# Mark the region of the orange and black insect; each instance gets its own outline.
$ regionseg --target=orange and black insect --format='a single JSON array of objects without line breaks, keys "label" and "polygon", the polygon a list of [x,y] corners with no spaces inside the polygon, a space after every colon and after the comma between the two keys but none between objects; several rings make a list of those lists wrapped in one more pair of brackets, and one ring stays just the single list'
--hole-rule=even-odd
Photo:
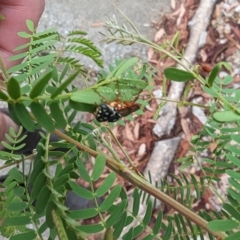
[{"label": "orange and black insect", "polygon": [[95,112],[96,120],[100,122],[115,122],[121,118],[122,117],[128,116],[130,114],[140,109],[140,105],[137,103],[136,102],[137,99],[133,100],[135,101],[127,102],[122,102],[118,100],[111,102],[102,104],[97,107]]}]

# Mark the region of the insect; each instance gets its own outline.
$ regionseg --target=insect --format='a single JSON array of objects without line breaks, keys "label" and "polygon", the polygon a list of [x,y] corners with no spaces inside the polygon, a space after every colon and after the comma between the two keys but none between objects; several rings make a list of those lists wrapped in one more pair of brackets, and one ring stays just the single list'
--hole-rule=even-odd
[{"label": "insect", "polygon": [[136,103],[136,98],[134,101],[128,102],[122,102],[118,100],[108,103],[103,103],[97,107],[95,112],[96,120],[100,122],[115,122],[121,118],[122,117],[124,117],[140,109],[140,105]]}]

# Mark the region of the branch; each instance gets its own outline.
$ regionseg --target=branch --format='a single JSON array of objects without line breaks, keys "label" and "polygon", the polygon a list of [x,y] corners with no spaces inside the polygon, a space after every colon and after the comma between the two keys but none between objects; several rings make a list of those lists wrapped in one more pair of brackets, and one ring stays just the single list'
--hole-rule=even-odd
[{"label": "branch", "polygon": [[[169,206],[177,211],[185,217],[193,222],[208,232],[216,237],[224,238],[227,234],[220,232],[215,232],[208,229],[207,224],[208,222],[192,211],[179,203],[167,195],[156,188],[148,182],[142,177],[137,174],[126,167],[118,163],[112,159],[105,155],[106,161],[106,165],[113,171],[137,187],[148,193],[159,200],[165,203]],[[55,130],[54,133],[61,138],[68,142],[73,144],[81,150],[88,152],[92,156],[96,158],[99,154],[99,153],[73,139],[65,134],[58,130]]]}]

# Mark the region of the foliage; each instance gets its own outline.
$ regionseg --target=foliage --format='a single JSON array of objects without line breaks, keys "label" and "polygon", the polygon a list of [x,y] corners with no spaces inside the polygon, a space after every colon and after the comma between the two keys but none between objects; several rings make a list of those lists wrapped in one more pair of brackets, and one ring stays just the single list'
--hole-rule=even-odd
[{"label": "foliage", "polygon": [[[145,233],[144,239],[203,239],[208,234],[210,240],[219,237],[229,239],[238,239],[240,218],[239,207],[240,178],[238,157],[240,140],[239,136],[239,90],[226,88],[232,79],[229,75],[223,79],[218,79],[218,73],[222,67],[229,67],[227,63],[218,63],[206,80],[198,74],[196,68],[189,69],[180,62],[181,57],[175,48],[178,35],[170,45],[172,51],[167,51],[161,46],[156,45],[142,37],[131,21],[132,33],[126,26],[120,27],[113,18],[106,23],[109,30],[108,42],[116,41],[122,44],[131,44],[138,42],[151,46],[176,60],[184,69],[169,68],[164,71],[166,79],[184,82],[198,80],[202,85],[203,90],[213,96],[214,100],[209,108],[210,115],[207,123],[198,135],[192,138],[192,155],[178,161],[182,163],[181,171],[197,160],[202,170],[202,176],[199,180],[193,175],[182,174],[182,180],[172,175],[175,183],[173,187],[165,178],[159,187],[148,182],[134,167],[129,159],[132,169],[127,168],[117,155],[110,142],[103,137],[102,133],[110,130],[111,125],[101,124],[95,120],[91,123],[73,122],[78,111],[93,113],[99,104],[115,101],[128,102],[134,101],[144,89],[151,94],[152,84],[148,84],[153,74],[151,68],[134,57],[127,60],[116,60],[115,65],[110,65],[108,70],[102,69],[95,84],[80,89],[73,85],[75,80],[83,82],[88,79],[84,66],[80,64],[78,58],[83,55],[93,60],[100,68],[104,67],[100,52],[91,41],[87,39],[83,31],[72,31],[65,38],[52,29],[37,34],[31,21],[26,21],[30,33],[20,32],[19,36],[29,39],[29,43],[18,47],[11,60],[24,60],[7,71],[2,70],[5,83],[0,85],[0,99],[8,104],[12,119],[23,126],[16,134],[12,129],[6,137],[8,141],[3,143],[5,150],[0,152],[0,157],[5,163],[2,168],[14,165],[1,187],[5,191],[0,191],[0,213],[2,221],[0,229],[2,235],[12,239],[43,239],[43,233],[49,230],[49,239],[86,239],[89,235],[104,232],[104,239],[136,239],[141,233]],[[207,185],[216,191],[214,184],[222,173],[228,173],[230,186],[228,190],[227,200],[222,199],[224,208],[219,212],[201,212],[197,214],[190,210],[194,202],[202,197]],[[26,131],[32,132],[44,128],[40,133],[42,137],[33,154],[24,156],[18,152],[25,147]],[[72,210],[65,206],[66,197],[70,190],[83,199],[91,200],[95,206],[84,209]],[[158,210],[155,224],[149,226],[156,201],[152,201],[152,196],[179,212],[168,216],[163,215],[162,209]],[[123,177],[135,186],[133,197],[133,206],[129,206],[128,197],[124,188],[116,182],[117,174]],[[207,165],[198,161],[199,153],[208,148],[213,141],[216,145],[211,158],[202,159]],[[111,170],[100,186],[97,184],[106,166]],[[143,218],[139,219],[140,203],[147,207]],[[27,171],[23,162],[27,159],[32,159],[31,168]],[[89,172],[87,167],[90,157],[94,157],[93,169]],[[148,101],[140,100],[142,107],[137,113],[141,114]],[[97,224],[86,222],[93,217],[100,220]],[[51,133],[56,134],[60,139],[51,142]],[[86,183],[88,188],[77,185],[76,180]],[[110,154],[103,154],[100,149],[105,146]],[[129,227],[129,231],[122,236],[124,227]],[[192,188],[197,192],[195,196],[191,195]],[[132,221],[137,221],[137,225],[131,226]],[[75,53],[75,57],[69,57],[69,53]],[[124,124],[124,120],[119,120],[118,124]],[[104,196],[102,203],[97,200]],[[17,168],[22,165],[22,172]],[[129,115],[126,119],[133,119]]]}]

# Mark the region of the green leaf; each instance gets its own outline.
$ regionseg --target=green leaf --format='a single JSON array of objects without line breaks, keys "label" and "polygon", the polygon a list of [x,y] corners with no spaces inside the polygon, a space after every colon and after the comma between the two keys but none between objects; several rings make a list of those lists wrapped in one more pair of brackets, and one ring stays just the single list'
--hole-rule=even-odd
[{"label": "green leaf", "polygon": [[218,96],[216,92],[211,88],[205,87],[207,86],[202,86],[202,89],[207,93],[213,97],[216,97],[217,99]]},{"label": "green leaf", "polygon": [[32,132],[35,130],[35,124],[28,111],[23,103],[16,103],[12,106],[14,106],[14,110],[18,119],[21,123],[22,125],[27,131]]},{"label": "green leaf", "polygon": [[25,202],[13,202],[8,205],[8,210],[13,211],[21,211],[27,208],[28,206],[29,205]]},{"label": "green leaf", "polygon": [[28,52],[24,52],[16,55],[11,56],[9,59],[9,61],[13,61],[17,60],[22,59],[28,55]]},{"label": "green leaf", "polygon": [[23,174],[15,167],[13,168],[10,170],[9,169],[8,175],[13,179],[20,183],[22,183],[24,179],[23,178]]},{"label": "green leaf", "polygon": [[91,193],[93,192],[91,192],[85,188],[82,187],[75,183],[76,182],[69,181],[68,183],[72,189],[74,193],[86,199],[93,199],[94,197],[95,196]]},{"label": "green leaf", "polygon": [[133,207],[132,214],[133,216],[137,216],[139,211],[140,201],[140,196],[138,190],[139,192],[138,188],[136,188],[134,189],[133,198]]},{"label": "green leaf", "polygon": [[82,225],[76,228],[86,233],[96,233],[101,232],[104,228],[105,227],[101,224],[93,224],[89,225]]},{"label": "green leaf", "polygon": [[123,236],[123,240],[128,240],[133,239],[133,227],[131,227],[129,231]]},{"label": "green leaf", "polygon": [[65,174],[69,174],[73,171],[74,167],[74,166],[73,162],[72,164],[68,164],[65,168],[62,168],[64,169],[60,172],[59,177]]},{"label": "green leaf", "polygon": [[88,209],[76,210],[70,212],[69,217],[71,217],[73,219],[78,220],[91,218],[97,215],[98,213],[97,209],[91,208]]},{"label": "green leaf", "polygon": [[127,206],[127,200],[123,200],[123,201],[119,203],[119,204],[115,206],[115,210],[113,212],[106,221],[106,226],[107,228],[113,226],[116,222],[121,216],[125,210],[125,209]]},{"label": "green leaf", "polygon": [[151,219],[152,213],[152,203],[150,199],[147,204],[147,207],[145,215],[142,221],[143,221],[143,224],[147,226],[149,223]]},{"label": "green leaf", "polygon": [[20,86],[17,80],[13,77],[12,77],[8,80],[7,85],[7,89],[8,93],[12,99],[16,100],[21,97],[21,91]]},{"label": "green leaf", "polygon": [[184,82],[190,80],[194,80],[195,78],[195,76],[191,73],[180,69],[174,68],[167,68],[165,69],[164,70],[164,74],[166,77],[167,78],[174,81],[180,82]]},{"label": "green leaf", "polygon": [[230,145],[226,146],[226,150],[227,149],[232,153],[236,153],[234,154],[240,155],[240,149],[237,145],[237,147],[233,145]]},{"label": "green leaf", "polygon": [[14,51],[17,51],[28,48],[30,44],[31,43],[28,43],[21,45],[15,48]]},{"label": "green leaf", "polygon": [[106,160],[104,156],[102,155],[98,155],[95,160],[95,163],[93,169],[92,176],[91,174],[92,181],[97,181],[100,177],[104,170],[106,164]]},{"label": "green leaf", "polygon": [[185,161],[187,162],[183,162],[185,163],[181,165],[179,169],[182,170],[186,169],[188,167],[192,164],[192,161]]},{"label": "green leaf", "polygon": [[27,231],[29,232],[20,233],[16,235],[12,236],[11,236],[10,240],[31,240],[36,239],[37,235],[35,231]]},{"label": "green leaf", "polygon": [[213,113],[213,117],[216,121],[221,122],[235,122],[240,120],[240,114],[237,113],[229,110],[230,111],[225,111],[217,112]]},{"label": "green leaf", "polygon": [[30,108],[32,112],[36,118],[39,124],[43,126],[42,127],[46,129],[47,131],[52,132],[54,131],[55,127],[51,119],[44,108],[43,107],[39,102],[33,102],[30,104]]},{"label": "green leaf", "polygon": [[38,64],[40,65],[32,69],[31,74],[32,75],[37,74],[38,76],[41,72],[42,71],[46,69],[47,68],[49,68],[50,64],[51,66],[54,60],[55,60],[54,57],[57,57],[52,54],[50,54],[48,58],[49,58],[48,60],[40,64]]},{"label": "green leaf", "polygon": [[0,91],[0,99],[6,101],[10,98],[1,90]]},{"label": "green leaf", "polygon": [[30,217],[26,216],[20,216],[18,217],[12,217],[6,218],[3,224],[3,226],[19,226],[26,225],[31,223],[31,221]]},{"label": "green leaf", "polygon": [[92,134],[88,134],[87,139],[88,144],[91,149],[95,151],[96,151],[96,147],[97,149],[96,145],[95,140]]},{"label": "green leaf", "polygon": [[231,205],[227,203],[224,203],[222,208],[230,214],[237,220],[240,221],[240,212],[235,208]]},{"label": "green leaf", "polygon": [[121,185],[116,185],[111,191],[108,197],[101,203],[100,207],[100,211],[103,212],[105,211],[112,206],[114,202],[118,197],[122,189]]},{"label": "green leaf", "polygon": [[29,30],[32,32],[34,31],[34,23],[30,20],[26,20],[26,24]]},{"label": "green leaf", "polygon": [[69,103],[70,106],[74,109],[81,112],[87,112],[94,113],[96,109],[96,105],[90,104],[81,103],[73,101],[70,100]]},{"label": "green leaf", "polygon": [[163,215],[161,210],[159,210],[157,218],[155,222],[155,224],[153,230],[153,234],[156,235],[158,234],[161,228],[162,223],[162,219]]},{"label": "green leaf", "polygon": [[70,179],[70,175],[69,174],[65,174],[63,175],[56,179],[56,180],[53,185],[53,186],[55,189],[63,185]]},{"label": "green leaf", "polygon": [[66,89],[69,84],[77,77],[80,71],[79,69],[78,71],[77,71],[68,77],[56,90],[51,96],[52,100],[53,99],[58,96],[58,95],[62,93],[62,91]]},{"label": "green leaf", "polygon": [[239,240],[240,238],[240,231],[239,231],[237,232],[236,232],[225,238],[225,240]]},{"label": "green leaf", "polygon": [[5,141],[1,141],[1,143],[3,146],[5,148],[9,150],[13,151],[15,148],[6,142]]},{"label": "green leaf", "polygon": [[169,223],[164,235],[163,240],[169,240],[171,236],[173,231],[173,227],[172,223]]},{"label": "green leaf", "polygon": [[23,196],[25,192],[25,188],[20,186],[16,186],[13,191],[13,194],[16,196]]},{"label": "green leaf", "polygon": [[33,185],[33,188],[31,192],[31,198],[34,199],[38,198],[39,194],[41,190],[46,184],[47,179],[46,175],[42,172],[40,172],[38,176],[37,176],[35,181]]},{"label": "green leaf", "polygon": [[23,38],[31,38],[32,35],[26,32],[19,32],[17,33],[18,35],[19,36]]},{"label": "green leaf", "polygon": [[110,189],[114,182],[116,178],[116,174],[113,172],[111,172],[104,180],[103,182],[98,189],[97,189],[95,193],[97,197],[101,197],[102,196]]},{"label": "green leaf", "polygon": [[53,117],[56,122],[57,127],[60,128],[65,129],[66,125],[67,125],[67,121],[65,119],[63,114],[63,110],[59,107],[60,102],[55,101],[53,102],[49,105],[52,117]]},{"label": "green leaf", "polygon": [[108,75],[106,79],[110,79],[114,77],[117,77],[124,73],[128,69],[134,65],[139,61],[139,59],[135,57],[132,58],[128,59],[124,61],[123,60],[121,64],[120,64]]},{"label": "green leaf", "polygon": [[235,189],[228,188],[228,190],[227,190],[229,195],[234,199],[238,201],[240,201],[240,197],[239,192],[234,190]]},{"label": "green leaf", "polygon": [[226,154],[228,160],[230,161],[238,167],[240,167],[240,162],[239,158],[237,158],[233,156],[230,154]]},{"label": "green leaf", "polygon": [[97,105],[101,104],[102,102],[101,98],[100,98],[99,94],[92,90],[87,90],[89,91],[80,91],[73,93],[72,97],[71,95],[71,100],[75,102],[88,104]]},{"label": "green leaf", "polygon": [[237,134],[232,134],[231,137],[231,139],[240,144],[240,136]]},{"label": "green leaf", "polygon": [[207,224],[208,228],[212,231],[229,231],[239,227],[239,223],[233,220],[229,220],[229,219],[227,220],[214,220],[210,222]]},{"label": "green leaf", "polygon": [[227,85],[231,83],[233,81],[233,77],[231,75],[227,75],[223,80],[222,83],[223,85]]},{"label": "green leaf", "polygon": [[41,173],[45,166],[45,163],[41,160],[37,161],[37,162],[35,161],[34,167],[29,178],[29,183],[34,184],[38,175]]},{"label": "green leaf", "polygon": [[[7,182],[9,183],[4,182],[3,186],[6,186],[6,188],[4,192],[4,196],[5,194],[6,196],[10,194],[8,193],[11,193],[13,190],[18,184],[16,181],[11,181],[11,183]],[[8,179],[4,180],[7,181],[7,180]]]},{"label": "green leaf", "polygon": [[48,69],[41,77],[34,82],[32,89],[29,95],[31,99],[32,98],[33,99],[37,97],[42,94],[42,93],[48,84],[48,83],[50,80],[52,76],[52,69]]},{"label": "green leaf", "polygon": [[240,181],[240,173],[237,172],[229,169],[227,169],[226,172],[228,175],[237,180]]},{"label": "green leaf", "polygon": [[144,230],[144,226],[140,225],[138,225],[138,226],[134,228],[133,236],[133,240],[134,239],[141,234]]},{"label": "green leaf", "polygon": [[218,76],[219,72],[223,66],[227,68],[228,70],[232,67],[228,64],[230,63],[224,62],[220,62],[216,64],[210,73],[209,77],[208,78],[208,86],[210,86],[211,87],[217,76]]},{"label": "green leaf", "polygon": [[135,100],[135,99],[147,85],[147,81],[132,79],[128,79],[124,78],[115,82],[107,83],[104,85],[97,88],[97,92],[101,95],[104,100],[109,102],[114,101],[120,97],[122,102],[123,101],[131,101]]},{"label": "green leaf", "polygon": [[16,65],[8,69],[8,73],[13,73],[21,70],[27,67],[28,66],[28,62],[23,62],[23,63]]},{"label": "green leaf", "polygon": [[54,205],[53,201],[50,200],[47,205],[46,210],[46,222],[47,226],[51,229],[54,229],[55,225],[53,220],[52,211],[53,210],[57,209],[56,208],[55,203]]},{"label": "green leaf", "polygon": [[83,160],[78,158],[76,161],[76,163],[78,167],[78,171],[80,175],[86,182],[90,182],[90,180],[91,180],[87,170],[86,169],[83,163]]},{"label": "green leaf", "polygon": [[38,198],[37,197],[36,209],[36,213],[40,214],[43,213],[46,207],[48,202],[51,195],[52,194],[50,189],[46,186],[44,186],[40,192]]},{"label": "green leaf", "polygon": [[113,225],[115,226],[113,226],[115,230],[114,231],[113,236],[114,234],[115,239],[119,239],[119,237],[121,234],[123,230],[123,229],[125,226],[127,218],[127,214],[125,210],[121,216],[120,220]]}]

